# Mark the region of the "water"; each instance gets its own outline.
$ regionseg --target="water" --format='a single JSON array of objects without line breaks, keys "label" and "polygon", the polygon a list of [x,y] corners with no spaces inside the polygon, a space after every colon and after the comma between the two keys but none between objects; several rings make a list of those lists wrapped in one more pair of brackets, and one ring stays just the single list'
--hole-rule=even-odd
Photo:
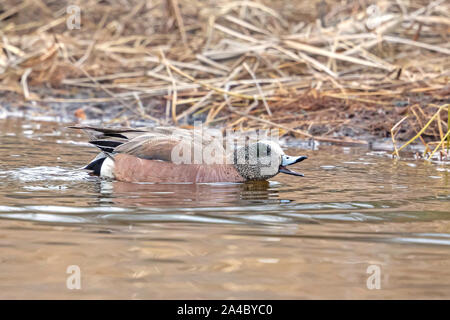
[{"label": "water", "polygon": [[[323,146],[315,149],[289,149],[290,154],[307,154],[309,159],[294,167],[305,174],[304,179],[280,174],[267,184],[135,184],[103,181],[78,169],[95,155],[96,151],[86,143],[83,135],[52,122],[30,122],[11,119],[0,121],[0,298],[134,298],[138,299],[169,298],[293,298],[450,298],[450,196],[449,187],[450,165],[410,159],[395,162],[386,152],[357,148]],[[69,290],[66,285],[70,265],[80,266],[81,274],[81,290]],[[368,290],[367,281],[372,274],[366,271],[374,264],[380,271],[380,289]]]}]

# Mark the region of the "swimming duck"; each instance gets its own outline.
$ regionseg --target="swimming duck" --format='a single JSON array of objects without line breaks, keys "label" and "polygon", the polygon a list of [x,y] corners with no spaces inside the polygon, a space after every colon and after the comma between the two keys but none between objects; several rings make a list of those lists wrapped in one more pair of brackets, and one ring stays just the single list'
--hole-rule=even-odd
[{"label": "swimming duck", "polygon": [[[223,143],[216,140],[214,136],[203,135],[199,136],[191,130],[169,127],[139,128],[111,128],[88,126],[72,126],[68,128],[83,130],[89,136],[89,142],[99,148],[101,152],[87,165],[83,169],[89,170],[92,174],[127,182],[184,183],[229,182],[238,182],[266,180],[280,173],[303,177],[303,174],[291,170],[286,167],[307,159],[307,156],[287,156],[277,142],[266,140],[262,140],[236,147],[230,153],[223,152]],[[203,159],[196,159],[198,154],[203,155]],[[202,152],[214,150],[208,153]]]}]

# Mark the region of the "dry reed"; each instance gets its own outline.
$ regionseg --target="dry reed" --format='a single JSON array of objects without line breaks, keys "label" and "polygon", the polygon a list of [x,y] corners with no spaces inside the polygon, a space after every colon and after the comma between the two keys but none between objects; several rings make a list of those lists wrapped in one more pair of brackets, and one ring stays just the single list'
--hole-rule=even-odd
[{"label": "dry reed", "polygon": [[[122,107],[111,116],[116,123],[143,119],[169,124],[188,125],[199,119],[209,125],[224,123],[229,127],[241,130],[256,128],[279,128],[282,133],[323,141],[365,144],[366,140],[347,137],[363,132],[389,137],[392,127],[392,140],[406,140],[416,136],[428,145],[444,146],[443,139],[449,136],[448,113],[440,112],[448,108],[450,87],[448,81],[450,66],[450,3],[446,1],[322,1],[237,1],[163,0],[155,1],[133,0],[80,0],[76,1],[6,0],[0,6],[0,89],[4,100],[9,99],[19,105],[33,103],[45,106],[54,103],[77,104],[77,117],[86,118],[84,111],[99,104],[117,104]],[[80,28],[70,28],[67,22],[73,22],[68,5],[76,5],[80,10]]]}]

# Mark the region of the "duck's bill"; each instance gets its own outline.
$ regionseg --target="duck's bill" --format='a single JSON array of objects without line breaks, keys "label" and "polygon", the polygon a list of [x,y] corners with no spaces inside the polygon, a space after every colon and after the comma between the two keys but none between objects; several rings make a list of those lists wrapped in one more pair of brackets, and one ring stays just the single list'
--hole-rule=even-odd
[{"label": "duck's bill", "polygon": [[280,166],[279,172],[282,173],[288,174],[290,175],[299,176],[303,177],[305,175],[303,174],[289,169],[284,166]]},{"label": "duck's bill", "polygon": [[279,171],[281,173],[283,173],[296,176],[305,176],[301,173],[299,173],[294,171],[287,168],[287,166],[300,162],[308,158],[305,156],[300,156],[294,157],[296,156],[291,156],[283,155],[282,158],[282,162]]},{"label": "duck's bill", "polygon": [[306,157],[308,156],[293,156],[283,155],[282,157],[282,161],[281,166],[283,167],[297,163],[302,161],[308,158]]}]

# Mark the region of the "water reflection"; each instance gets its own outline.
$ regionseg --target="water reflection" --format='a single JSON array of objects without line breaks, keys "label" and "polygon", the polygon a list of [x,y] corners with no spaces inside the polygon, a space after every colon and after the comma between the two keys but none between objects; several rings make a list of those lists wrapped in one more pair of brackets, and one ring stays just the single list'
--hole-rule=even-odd
[{"label": "water reflection", "polygon": [[224,206],[244,204],[261,203],[279,203],[278,192],[271,187],[269,182],[265,181],[261,182],[235,183],[193,184],[189,183],[183,184],[171,184],[131,183],[116,181],[108,181],[104,180],[98,184],[101,197],[99,200],[103,203],[108,200],[118,206],[149,207],[163,206],[168,207],[195,207]]}]

